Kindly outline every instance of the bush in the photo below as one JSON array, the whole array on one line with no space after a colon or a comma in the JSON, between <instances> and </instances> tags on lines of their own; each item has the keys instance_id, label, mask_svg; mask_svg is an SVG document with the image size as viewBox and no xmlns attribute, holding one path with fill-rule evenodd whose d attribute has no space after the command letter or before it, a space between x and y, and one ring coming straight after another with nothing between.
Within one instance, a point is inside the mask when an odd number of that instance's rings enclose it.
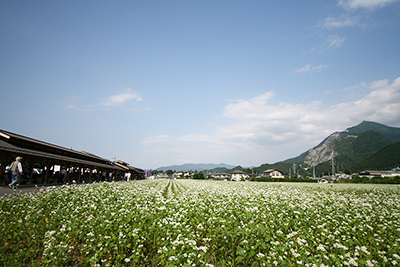
<instances>
[{"instance_id":1,"label":"bush","mask_svg":"<svg viewBox=\"0 0 400 267\"><path fill-rule=\"evenodd\" d=\"M371 179L367 177L362 177L358 176L352 179L344 179L339 182L344 183L354 183L373 184L400 184L400 176L390 177L384 177L386 178L379 177L375 177L371 178Z\"/></svg>"},{"instance_id":2,"label":"bush","mask_svg":"<svg viewBox=\"0 0 400 267\"><path fill-rule=\"evenodd\" d=\"M201 172L194 174L193 179L197 179L204 180L205 178L204 174Z\"/></svg>"},{"instance_id":3,"label":"bush","mask_svg":"<svg viewBox=\"0 0 400 267\"><path fill-rule=\"evenodd\" d=\"M281 178L263 177L256 177L251 179L251 181L262 182L306 182L315 183L319 181L317 180L306 178Z\"/></svg>"}]
</instances>

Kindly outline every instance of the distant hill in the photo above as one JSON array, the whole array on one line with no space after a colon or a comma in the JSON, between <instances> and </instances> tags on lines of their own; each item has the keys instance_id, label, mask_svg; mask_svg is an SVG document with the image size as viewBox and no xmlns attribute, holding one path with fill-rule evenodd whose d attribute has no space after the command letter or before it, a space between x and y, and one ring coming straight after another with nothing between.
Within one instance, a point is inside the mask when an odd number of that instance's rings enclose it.
<instances>
[{"instance_id":1,"label":"distant hill","mask_svg":"<svg viewBox=\"0 0 400 267\"><path fill-rule=\"evenodd\" d=\"M270 164L263 164L260 166L253 169L259 174L262 174L265 170L272 169L277 169L284 173L285 174L289 174L289 168L293 167L291 162L276 162L278 163Z\"/></svg>"},{"instance_id":2,"label":"distant hill","mask_svg":"<svg viewBox=\"0 0 400 267\"><path fill-rule=\"evenodd\" d=\"M346 129L342 134L348 135L355 134L359 134L368 131L372 131L370 130L377 132L381 134L388 139L394 142L399 142L400 140L400 128L392 127L384 125L379 123L367 121L363 121L362 123L356 126Z\"/></svg>"},{"instance_id":3,"label":"distant hill","mask_svg":"<svg viewBox=\"0 0 400 267\"><path fill-rule=\"evenodd\" d=\"M354 172L358 172L364 170L389 170L400 166L400 142L397 142L386 147L376 153L370 157L369 157L364 160L353 165L350 169Z\"/></svg>"},{"instance_id":4,"label":"distant hill","mask_svg":"<svg viewBox=\"0 0 400 267\"><path fill-rule=\"evenodd\" d=\"M187 163L189 164L176 165L166 166L157 168L156 170L159 171L165 171L169 170L178 171L185 171L183 172L190 171L198 171L209 170L219 168L231 169L237 166L231 165L230 165L222 163L218 164L207 163L201 163L197 164L193 163Z\"/></svg>"},{"instance_id":5,"label":"distant hill","mask_svg":"<svg viewBox=\"0 0 400 267\"><path fill-rule=\"evenodd\" d=\"M392 127L377 123L368 121L364 121L358 125L348 128L345 131L333 133L322 141L320 144L296 157L286 160L280 163L287 164L291 164L295 163L300 174L305 175L312 175L312 167L315 166L316 174L327 174L332 171L331 161L334 157L335 167L335 171L340 170L354 170L359 168L356 166L366 166L364 165L357 165L377 153L383 150L381 156L386 153L383 149L393 144L400 141L400 128ZM386 163L381 162L380 166L391 166L389 158L385 156L382 161L388 162ZM373 160L377 160L377 158L372 158L368 165ZM278 163L269 166L276 166ZM259 168L263 166L262 164Z\"/></svg>"}]
</instances>

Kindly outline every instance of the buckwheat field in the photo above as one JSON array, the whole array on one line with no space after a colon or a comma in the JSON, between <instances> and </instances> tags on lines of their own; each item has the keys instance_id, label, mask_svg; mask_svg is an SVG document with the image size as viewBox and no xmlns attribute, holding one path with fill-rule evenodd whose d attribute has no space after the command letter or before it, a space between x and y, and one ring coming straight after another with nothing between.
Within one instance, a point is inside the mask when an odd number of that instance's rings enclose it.
<instances>
[{"instance_id":1,"label":"buckwheat field","mask_svg":"<svg viewBox=\"0 0 400 267\"><path fill-rule=\"evenodd\" d=\"M83 185L66 185L59 188L48 187L31 194L5 196L0 198L0 254L0 265L7 266L300 266L395 266L400 262L400 187L396 185L369 185L236 182L179 180L148 180L125 183L99 183Z\"/></svg>"}]
</instances>

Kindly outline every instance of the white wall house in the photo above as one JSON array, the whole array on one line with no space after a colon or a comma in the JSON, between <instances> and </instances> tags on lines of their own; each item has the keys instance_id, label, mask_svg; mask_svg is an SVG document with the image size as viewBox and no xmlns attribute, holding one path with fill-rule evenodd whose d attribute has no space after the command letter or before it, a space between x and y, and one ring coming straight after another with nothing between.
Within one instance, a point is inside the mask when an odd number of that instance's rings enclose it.
<instances>
[{"instance_id":1,"label":"white wall house","mask_svg":"<svg viewBox=\"0 0 400 267\"><path fill-rule=\"evenodd\" d=\"M175 172L174 174L173 172L173 177L177 179L181 178L184 174L183 172Z\"/></svg>"},{"instance_id":2,"label":"white wall house","mask_svg":"<svg viewBox=\"0 0 400 267\"><path fill-rule=\"evenodd\" d=\"M157 173L156 177L159 178L168 178L168 174L165 172L160 172L162 173Z\"/></svg>"},{"instance_id":3,"label":"white wall house","mask_svg":"<svg viewBox=\"0 0 400 267\"><path fill-rule=\"evenodd\" d=\"M215 173L210 175L212 176L212 177L216 179L222 179L220 180L230 179L231 177L231 175L227 173Z\"/></svg>"},{"instance_id":4,"label":"white wall house","mask_svg":"<svg viewBox=\"0 0 400 267\"><path fill-rule=\"evenodd\" d=\"M250 175L243 171L239 170L234 170L236 171L231 172L231 180L233 181L237 181L246 180L250 179Z\"/></svg>"},{"instance_id":5,"label":"white wall house","mask_svg":"<svg viewBox=\"0 0 400 267\"><path fill-rule=\"evenodd\" d=\"M264 177L279 178L284 178L284 176L282 172L281 172L277 169L269 169L264 171L262 176Z\"/></svg>"}]
</instances>

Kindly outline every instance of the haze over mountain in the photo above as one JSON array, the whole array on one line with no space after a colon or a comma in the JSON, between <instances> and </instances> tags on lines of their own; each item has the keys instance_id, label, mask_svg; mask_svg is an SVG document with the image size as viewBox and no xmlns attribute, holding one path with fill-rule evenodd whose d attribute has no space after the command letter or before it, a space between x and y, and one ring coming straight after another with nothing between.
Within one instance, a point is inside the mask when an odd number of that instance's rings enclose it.
<instances>
[{"instance_id":1,"label":"haze over mountain","mask_svg":"<svg viewBox=\"0 0 400 267\"><path fill-rule=\"evenodd\" d=\"M328 172L332 170L331 162L333 157L336 170L342 170L347 169L357 171L362 167L368 167L368 164L355 165L363 161L379 152L380 158L385 158L385 148L400 140L400 128L392 127L369 121L364 121L358 125L350 127L343 131L333 133L323 140L321 143L296 157L285 160L279 163L282 167L284 172L294 164L298 165L297 171L310 174L314 165L317 172ZM394 159L391 159L391 163L385 163L381 162L381 166L385 166L390 169L400 164L400 157ZM371 168L374 169L372 158L369 162ZM391 153L393 153L393 149L390 149ZM272 166L268 164L264 166Z\"/></svg>"},{"instance_id":2,"label":"haze over mountain","mask_svg":"<svg viewBox=\"0 0 400 267\"><path fill-rule=\"evenodd\" d=\"M189 164L176 165L166 166L157 168L156 170L159 171L175 170L178 171L200 171L213 169L218 168L222 168L231 169L235 167L234 165L230 165L222 163L218 164L208 163L187 163Z\"/></svg>"},{"instance_id":3,"label":"haze over mountain","mask_svg":"<svg viewBox=\"0 0 400 267\"><path fill-rule=\"evenodd\" d=\"M400 128L392 127L369 121L365 121L355 126L350 127L341 132L335 132L324 139L321 143L296 157L281 161L272 164L266 163L254 168L253 171L260 173L267 169L276 168L287 174L295 172L304 175L312 175L312 167L314 166L317 173L324 173L326 174L332 170L332 158L334 158L335 170L345 170L359 171L364 168L376 169L380 167L388 169L400 166L399 146L400 134ZM193 170L201 171L206 170L227 171L239 168L232 165L222 164L184 164L182 165L175 165L157 168L157 170L175 170L186 171Z\"/></svg>"}]
</instances>

